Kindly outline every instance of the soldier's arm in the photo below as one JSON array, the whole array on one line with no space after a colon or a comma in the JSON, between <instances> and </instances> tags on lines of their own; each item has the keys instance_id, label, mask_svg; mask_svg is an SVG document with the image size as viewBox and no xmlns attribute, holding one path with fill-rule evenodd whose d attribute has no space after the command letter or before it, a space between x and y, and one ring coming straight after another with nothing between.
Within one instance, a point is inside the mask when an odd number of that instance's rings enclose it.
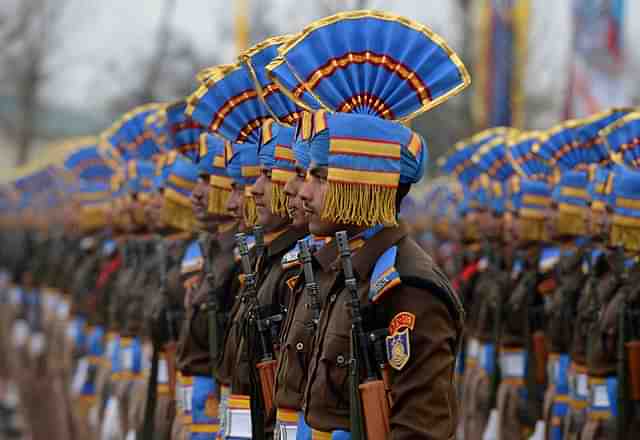
<instances>
[{"instance_id":1,"label":"soldier's arm","mask_svg":"<svg viewBox=\"0 0 640 440\"><path fill-rule=\"evenodd\" d=\"M454 384L454 369L457 332L456 322L441 292L432 292L425 288L414 287L403 284L381 302L384 308L391 311L390 330L393 330L394 318L405 312L413 315L413 328L404 328L408 333L408 358L405 365L400 368L390 367L392 382L391 439L448 439L454 437L457 421L457 405ZM394 355L393 344L388 344L390 364L402 360L399 348ZM400 327L399 332L404 330Z\"/></svg>"}]
</instances>

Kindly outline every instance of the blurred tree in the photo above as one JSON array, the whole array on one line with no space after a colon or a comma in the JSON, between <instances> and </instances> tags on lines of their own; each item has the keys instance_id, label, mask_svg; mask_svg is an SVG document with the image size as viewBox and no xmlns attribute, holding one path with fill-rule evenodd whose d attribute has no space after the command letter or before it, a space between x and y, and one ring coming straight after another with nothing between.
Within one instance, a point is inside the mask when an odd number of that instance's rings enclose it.
<instances>
[{"instance_id":1,"label":"blurred tree","mask_svg":"<svg viewBox=\"0 0 640 440\"><path fill-rule=\"evenodd\" d=\"M65 33L69 28L69 16L71 0L5 0L0 5L0 90L0 94L15 100L15 108L8 114L0 114L0 130L17 146L16 165L23 165L27 160L38 132L38 113L42 107L42 93L53 75L60 74L71 61L61 56Z\"/></svg>"},{"instance_id":2,"label":"blurred tree","mask_svg":"<svg viewBox=\"0 0 640 440\"><path fill-rule=\"evenodd\" d=\"M173 24L177 5L176 0L165 0L163 3L161 17L156 29L151 52L121 60L112 60L107 65L108 76L101 75L101 81L116 81L124 86L118 91L120 92L108 100L107 111L115 117L139 105L151 102L171 101L191 94L197 86L195 74L204 67L216 64L219 60L216 53L210 54L201 53L196 47L195 43L186 32L182 31ZM129 73L133 71L140 72L134 76Z\"/></svg>"}]
</instances>

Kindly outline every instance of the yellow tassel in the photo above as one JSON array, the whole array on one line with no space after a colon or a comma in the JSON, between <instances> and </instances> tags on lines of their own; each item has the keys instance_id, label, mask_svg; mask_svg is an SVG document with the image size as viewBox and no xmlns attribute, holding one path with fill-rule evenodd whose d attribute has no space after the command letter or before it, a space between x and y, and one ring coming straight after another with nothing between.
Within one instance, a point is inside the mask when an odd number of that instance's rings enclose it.
<instances>
[{"instance_id":1,"label":"yellow tassel","mask_svg":"<svg viewBox=\"0 0 640 440\"><path fill-rule=\"evenodd\" d=\"M80 217L80 228L85 232L91 232L102 228L106 226L106 216L103 207L83 207Z\"/></svg>"},{"instance_id":2,"label":"yellow tassel","mask_svg":"<svg viewBox=\"0 0 640 440\"><path fill-rule=\"evenodd\" d=\"M248 227L253 227L257 222L257 209L254 197L245 196L244 205L244 209L243 213L245 225Z\"/></svg>"},{"instance_id":3,"label":"yellow tassel","mask_svg":"<svg viewBox=\"0 0 640 440\"><path fill-rule=\"evenodd\" d=\"M275 215L282 217L288 217L288 212L287 208L288 204L288 198L284 190L284 185L278 183L272 182L271 207L271 212Z\"/></svg>"},{"instance_id":4,"label":"yellow tassel","mask_svg":"<svg viewBox=\"0 0 640 440\"><path fill-rule=\"evenodd\" d=\"M195 219L191 207L178 203L173 200L165 198L162 215L162 218L165 224L180 230L187 231L193 231L195 226Z\"/></svg>"},{"instance_id":5,"label":"yellow tassel","mask_svg":"<svg viewBox=\"0 0 640 440\"><path fill-rule=\"evenodd\" d=\"M227 207L227 203L231 195L231 191L223 189L216 187L210 187L209 191L208 212L213 214L220 215L228 215Z\"/></svg>"},{"instance_id":6,"label":"yellow tassel","mask_svg":"<svg viewBox=\"0 0 640 440\"><path fill-rule=\"evenodd\" d=\"M547 241L547 234L545 226L545 219L540 219L526 218L520 217L519 221L520 225L519 231L520 233L520 239L526 241Z\"/></svg>"},{"instance_id":7,"label":"yellow tassel","mask_svg":"<svg viewBox=\"0 0 640 440\"><path fill-rule=\"evenodd\" d=\"M397 226L395 203L397 189L395 188L330 181L322 212L322 218L334 223L351 224L359 226L372 226L378 224L386 226Z\"/></svg>"},{"instance_id":8,"label":"yellow tassel","mask_svg":"<svg viewBox=\"0 0 640 440\"><path fill-rule=\"evenodd\" d=\"M141 226L145 226L146 224L146 220L143 206L138 206L137 208L133 210L133 221L136 225Z\"/></svg>"},{"instance_id":9,"label":"yellow tassel","mask_svg":"<svg viewBox=\"0 0 640 440\"><path fill-rule=\"evenodd\" d=\"M575 212L564 212L559 209L556 227L557 233L562 236L570 235L574 236L587 235L587 226L583 215Z\"/></svg>"},{"instance_id":10,"label":"yellow tassel","mask_svg":"<svg viewBox=\"0 0 640 440\"><path fill-rule=\"evenodd\" d=\"M640 251L640 228L637 228L613 223L611 226L610 241L613 246L622 246L625 250L635 252Z\"/></svg>"}]
</instances>

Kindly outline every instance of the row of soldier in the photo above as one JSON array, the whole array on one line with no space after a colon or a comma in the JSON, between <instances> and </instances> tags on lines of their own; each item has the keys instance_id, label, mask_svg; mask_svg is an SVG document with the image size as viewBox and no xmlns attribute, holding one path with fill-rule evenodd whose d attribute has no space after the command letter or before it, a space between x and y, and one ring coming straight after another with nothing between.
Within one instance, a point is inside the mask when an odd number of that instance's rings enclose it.
<instances>
[{"instance_id":1,"label":"row of soldier","mask_svg":"<svg viewBox=\"0 0 640 440\"><path fill-rule=\"evenodd\" d=\"M462 428L464 439L635 439L640 428L640 309L638 252L640 248L640 113L631 108L608 110L584 119L566 121L544 132L523 132L506 128L489 129L459 143L440 164L443 172L456 178L434 183L428 197L429 223L422 242L451 278L467 310L464 346L459 356L457 370L462 407Z\"/></svg>"},{"instance_id":2,"label":"row of soldier","mask_svg":"<svg viewBox=\"0 0 640 440\"><path fill-rule=\"evenodd\" d=\"M455 96L471 82L463 63L445 41L425 26L384 12L354 11L314 22L297 35L271 38L244 52L235 64L207 68L196 76L201 86L189 97L171 104L147 104L124 115L92 145L74 146L60 163L34 169L2 188L1 266L2 270L2 414L7 433L17 434L19 420L32 439L247 439L452 438L458 423L454 368L462 336L464 310L448 279L411 236L408 224L397 214L412 185L422 178L427 159L427 143L403 123Z\"/></svg>"}]
</instances>

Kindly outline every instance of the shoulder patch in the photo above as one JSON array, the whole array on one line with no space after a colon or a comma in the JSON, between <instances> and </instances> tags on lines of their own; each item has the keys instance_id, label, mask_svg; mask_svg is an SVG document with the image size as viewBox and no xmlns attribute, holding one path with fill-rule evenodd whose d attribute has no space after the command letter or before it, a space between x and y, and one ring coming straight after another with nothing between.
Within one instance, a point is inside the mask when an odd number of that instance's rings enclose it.
<instances>
[{"instance_id":1,"label":"shoulder patch","mask_svg":"<svg viewBox=\"0 0 640 440\"><path fill-rule=\"evenodd\" d=\"M396 333L403 328L407 328L413 330L415 326L416 319L415 315L409 312L400 312L394 316L389 325L389 334L392 335Z\"/></svg>"},{"instance_id":2,"label":"shoulder patch","mask_svg":"<svg viewBox=\"0 0 640 440\"><path fill-rule=\"evenodd\" d=\"M300 264L299 259L299 246L296 242L296 245L283 256L281 261L281 265L284 270L286 270L296 266Z\"/></svg>"},{"instance_id":3,"label":"shoulder patch","mask_svg":"<svg viewBox=\"0 0 640 440\"><path fill-rule=\"evenodd\" d=\"M384 295L386 293L394 287L401 284L401 280L399 274L394 266L396 261L397 253L397 246L393 246L383 253L375 264L370 283L369 296L369 300L373 303L378 302Z\"/></svg>"}]
</instances>

